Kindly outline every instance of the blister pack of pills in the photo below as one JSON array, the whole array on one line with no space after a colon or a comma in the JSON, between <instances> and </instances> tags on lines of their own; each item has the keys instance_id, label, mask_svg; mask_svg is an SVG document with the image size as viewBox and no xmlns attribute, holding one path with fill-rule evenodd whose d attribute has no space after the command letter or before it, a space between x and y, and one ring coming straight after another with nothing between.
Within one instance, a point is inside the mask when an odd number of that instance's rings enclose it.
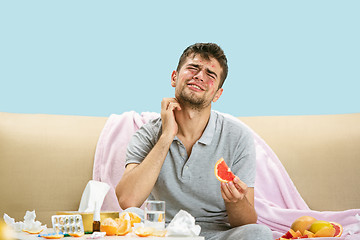
<instances>
[{"instance_id":1,"label":"blister pack of pills","mask_svg":"<svg viewBox=\"0 0 360 240\"><path fill-rule=\"evenodd\" d=\"M55 233L59 233L60 232L66 234L83 233L84 231L82 216L78 214L76 215L53 215L52 217L52 221L53 229Z\"/></svg>"}]
</instances>

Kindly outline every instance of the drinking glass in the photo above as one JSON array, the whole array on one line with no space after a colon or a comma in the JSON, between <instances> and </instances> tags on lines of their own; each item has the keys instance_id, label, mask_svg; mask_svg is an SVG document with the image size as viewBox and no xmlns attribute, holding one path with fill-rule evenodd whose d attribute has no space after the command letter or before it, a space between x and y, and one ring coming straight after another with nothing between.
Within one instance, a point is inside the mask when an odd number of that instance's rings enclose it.
<instances>
[{"instance_id":1,"label":"drinking glass","mask_svg":"<svg viewBox=\"0 0 360 240\"><path fill-rule=\"evenodd\" d=\"M165 201L161 201L147 200L145 203L145 226L150 227L152 227L158 229L165 229Z\"/></svg>"}]
</instances>

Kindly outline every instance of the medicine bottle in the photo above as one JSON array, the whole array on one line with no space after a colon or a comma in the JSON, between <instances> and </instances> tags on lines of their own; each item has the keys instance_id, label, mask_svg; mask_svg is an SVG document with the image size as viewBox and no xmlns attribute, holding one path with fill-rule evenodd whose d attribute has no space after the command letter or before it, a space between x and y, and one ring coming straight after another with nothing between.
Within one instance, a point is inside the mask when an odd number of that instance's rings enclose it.
<instances>
[{"instance_id":1,"label":"medicine bottle","mask_svg":"<svg viewBox=\"0 0 360 240\"><path fill-rule=\"evenodd\" d=\"M100 232L100 208L98 203L96 201L95 203L95 207L93 217L93 232Z\"/></svg>"}]
</instances>

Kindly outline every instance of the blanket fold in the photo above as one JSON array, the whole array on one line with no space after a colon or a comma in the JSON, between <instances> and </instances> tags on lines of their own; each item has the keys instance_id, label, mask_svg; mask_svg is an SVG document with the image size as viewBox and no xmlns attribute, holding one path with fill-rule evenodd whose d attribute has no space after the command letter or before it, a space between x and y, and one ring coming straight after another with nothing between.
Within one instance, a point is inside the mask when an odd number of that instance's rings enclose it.
<instances>
[{"instance_id":1,"label":"blanket fold","mask_svg":"<svg viewBox=\"0 0 360 240\"><path fill-rule=\"evenodd\" d=\"M360 240L360 209L351 209L344 211L315 211L310 209L302 198L277 156L261 137L248 127L253 132L256 150L257 171L256 175L255 194L255 206L258 216L258 223L266 225L274 232L274 238L278 238L288 231L292 223L296 218L306 215L312 216L320 220L332 221L340 223L345 228L341 238L320 238L323 240L331 239L346 240ZM112 114L107 121L100 135L97 145L94 162L93 173L93 179L99 181L105 182L109 184L111 188L104 200L102 210L113 211L121 211L115 192L116 185L120 180L125 168L125 161L127 145L132 135L145 123L151 119L161 116L157 113L146 112L139 114L133 111L118 115ZM227 114L223 114L224 116L235 119L245 125L239 119Z\"/></svg>"}]
</instances>

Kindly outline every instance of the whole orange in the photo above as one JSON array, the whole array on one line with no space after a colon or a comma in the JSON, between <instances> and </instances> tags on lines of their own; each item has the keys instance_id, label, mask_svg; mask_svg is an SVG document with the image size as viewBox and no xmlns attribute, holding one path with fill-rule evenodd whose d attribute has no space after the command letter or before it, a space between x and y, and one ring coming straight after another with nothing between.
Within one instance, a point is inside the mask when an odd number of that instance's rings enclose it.
<instances>
[{"instance_id":1,"label":"whole orange","mask_svg":"<svg viewBox=\"0 0 360 240\"><path fill-rule=\"evenodd\" d=\"M313 217L309 216L303 216L298 218L292 223L291 228L291 229L295 231L295 232L299 230L303 236L305 230L309 230L313 222L317 221L318 220Z\"/></svg>"}]
</instances>

